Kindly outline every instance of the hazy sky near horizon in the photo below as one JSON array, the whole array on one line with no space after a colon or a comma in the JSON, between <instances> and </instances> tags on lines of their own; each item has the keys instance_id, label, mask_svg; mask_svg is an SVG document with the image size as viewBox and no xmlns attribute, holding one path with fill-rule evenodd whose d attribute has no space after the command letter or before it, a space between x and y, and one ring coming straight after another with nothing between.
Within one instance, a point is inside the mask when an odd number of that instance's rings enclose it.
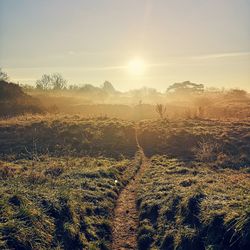
<instances>
[{"instance_id":1,"label":"hazy sky near horizon","mask_svg":"<svg viewBox=\"0 0 250 250\"><path fill-rule=\"evenodd\" d=\"M164 90L172 83L188 80L209 86L230 88L234 87L243 88L250 90L250 0L70 0L0 0L0 67L10 75L11 80L32 84L45 73L60 72L72 84L82 84L87 83L99 85L106 80L112 82L117 89L122 90L146 86ZM143 74L133 74L128 68L128 63L138 57L143 64Z\"/></svg>"}]
</instances>

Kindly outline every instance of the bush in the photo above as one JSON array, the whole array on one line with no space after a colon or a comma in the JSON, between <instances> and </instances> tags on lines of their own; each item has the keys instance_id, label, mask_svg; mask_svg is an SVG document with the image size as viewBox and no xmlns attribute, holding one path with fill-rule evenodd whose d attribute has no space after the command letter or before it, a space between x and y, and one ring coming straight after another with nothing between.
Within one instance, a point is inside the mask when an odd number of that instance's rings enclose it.
<instances>
[{"instance_id":1,"label":"bush","mask_svg":"<svg viewBox=\"0 0 250 250\"><path fill-rule=\"evenodd\" d=\"M0 117L5 116L9 117L23 114L28 113L41 113L45 112L45 110L41 104L38 99L32 97L24 93L22 89L19 85L13 83L9 83L4 81L0 81L0 107L1 105L0 113Z\"/></svg>"}]
</instances>

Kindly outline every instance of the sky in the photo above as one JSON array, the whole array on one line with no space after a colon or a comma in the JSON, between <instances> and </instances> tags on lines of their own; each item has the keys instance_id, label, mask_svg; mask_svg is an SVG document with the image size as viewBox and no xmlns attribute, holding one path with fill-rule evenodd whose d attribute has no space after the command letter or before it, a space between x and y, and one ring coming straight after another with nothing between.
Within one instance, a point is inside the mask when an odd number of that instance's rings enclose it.
<instances>
[{"instance_id":1,"label":"sky","mask_svg":"<svg viewBox=\"0 0 250 250\"><path fill-rule=\"evenodd\" d=\"M250 91L250 0L69 0L0 0L0 67L10 75L11 80L26 84L32 84L44 74L59 72L68 80L69 84L87 84L100 85L107 79L119 90L125 90L144 86L158 89L164 91L172 83L189 80L196 83L202 83L209 87L243 88Z\"/></svg>"}]
</instances>

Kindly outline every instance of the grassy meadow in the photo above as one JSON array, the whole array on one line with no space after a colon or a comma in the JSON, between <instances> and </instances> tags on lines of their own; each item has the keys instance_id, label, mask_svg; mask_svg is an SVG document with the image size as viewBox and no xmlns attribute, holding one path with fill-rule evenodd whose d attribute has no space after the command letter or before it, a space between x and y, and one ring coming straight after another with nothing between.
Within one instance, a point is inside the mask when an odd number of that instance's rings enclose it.
<instances>
[{"instance_id":1,"label":"grassy meadow","mask_svg":"<svg viewBox=\"0 0 250 250\"><path fill-rule=\"evenodd\" d=\"M139 123L138 137L141 145L148 156L151 156L155 154L166 154L172 157L187 160L195 160L222 167L240 168L241 167L249 166L250 162L250 123L249 119L241 120L226 120L192 119L176 120L176 121L164 119L162 120L144 120Z\"/></svg>"},{"instance_id":2,"label":"grassy meadow","mask_svg":"<svg viewBox=\"0 0 250 250\"><path fill-rule=\"evenodd\" d=\"M4 155L8 156L13 154L16 157L24 155L31 158L41 154L45 154L58 156L63 155L78 155L76 156L92 155L96 156L101 155L116 157L127 156L133 156L137 146L136 143L134 126L132 122L115 119L109 119L105 117L93 118L85 118L78 115L64 116L65 115L40 115L22 116L0 121L0 152Z\"/></svg>"},{"instance_id":3,"label":"grassy meadow","mask_svg":"<svg viewBox=\"0 0 250 250\"><path fill-rule=\"evenodd\" d=\"M144 171L136 191L136 200L139 216L139 223L137 237L138 249L247 249L250 243L249 236L250 173L249 162L249 121L225 121L196 119L171 121L166 119L160 120L144 120L139 123L106 117L86 118L76 115L72 116L58 115L27 115L0 120L0 150L1 154L0 169L0 216L0 248L5 249L110 249L112 238L112 220L117 199L121 191L135 175L141 164L141 155L137 153L136 132L139 143L150 160L150 167Z\"/></svg>"},{"instance_id":4,"label":"grassy meadow","mask_svg":"<svg viewBox=\"0 0 250 250\"><path fill-rule=\"evenodd\" d=\"M4 112L0 119L0 249L34 250L32 249L74 249L105 250L110 249L213 250L246 250L250 248L250 138L249 101L244 91L244 99L226 94L228 99L215 109L211 106L195 106L184 102L177 105L178 98L165 105L160 104L156 105L139 103L134 105L115 103L105 104L69 105L70 112L62 112L63 106L53 102L46 105L44 100L40 102L38 97L25 94L21 88L10 85L16 90L15 95L7 89L11 97L2 99ZM120 240L119 233L114 232L114 220L118 229L126 232L121 234L129 236ZM18 108L19 101L23 103L21 111L17 108L13 114L6 116L13 105ZM138 227L121 226L126 218L126 226L130 223ZM32 108L38 102L42 112ZM117 100L128 97L115 93ZM131 236L134 243L133 247L127 241ZM224 97L220 93L216 103ZM47 96L53 101L52 91ZM240 98L243 109L239 110ZM159 96L163 100L168 96Z\"/></svg>"}]
</instances>

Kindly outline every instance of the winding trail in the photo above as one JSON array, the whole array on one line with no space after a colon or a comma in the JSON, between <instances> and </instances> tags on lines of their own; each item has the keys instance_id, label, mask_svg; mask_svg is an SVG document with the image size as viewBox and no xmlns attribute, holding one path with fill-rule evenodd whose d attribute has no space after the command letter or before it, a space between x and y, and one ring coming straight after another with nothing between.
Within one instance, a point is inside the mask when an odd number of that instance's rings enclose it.
<instances>
[{"instance_id":1,"label":"winding trail","mask_svg":"<svg viewBox=\"0 0 250 250\"><path fill-rule=\"evenodd\" d=\"M139 222L138 216L138 212L136 206L136 192L138 185L140 179L142 174L148 165L148 161L144 154L144 153L138 142L137 133L136 134L136 140L138 147L139 152L142 158L142 162L138 171L136 174L128 184L121 192L118 198L115 210L114 211L114 218L113 223L112 234L113 240L111 249L115 250L132 249L137 249L137 230Z\"/></svg>"}]
</instances>

